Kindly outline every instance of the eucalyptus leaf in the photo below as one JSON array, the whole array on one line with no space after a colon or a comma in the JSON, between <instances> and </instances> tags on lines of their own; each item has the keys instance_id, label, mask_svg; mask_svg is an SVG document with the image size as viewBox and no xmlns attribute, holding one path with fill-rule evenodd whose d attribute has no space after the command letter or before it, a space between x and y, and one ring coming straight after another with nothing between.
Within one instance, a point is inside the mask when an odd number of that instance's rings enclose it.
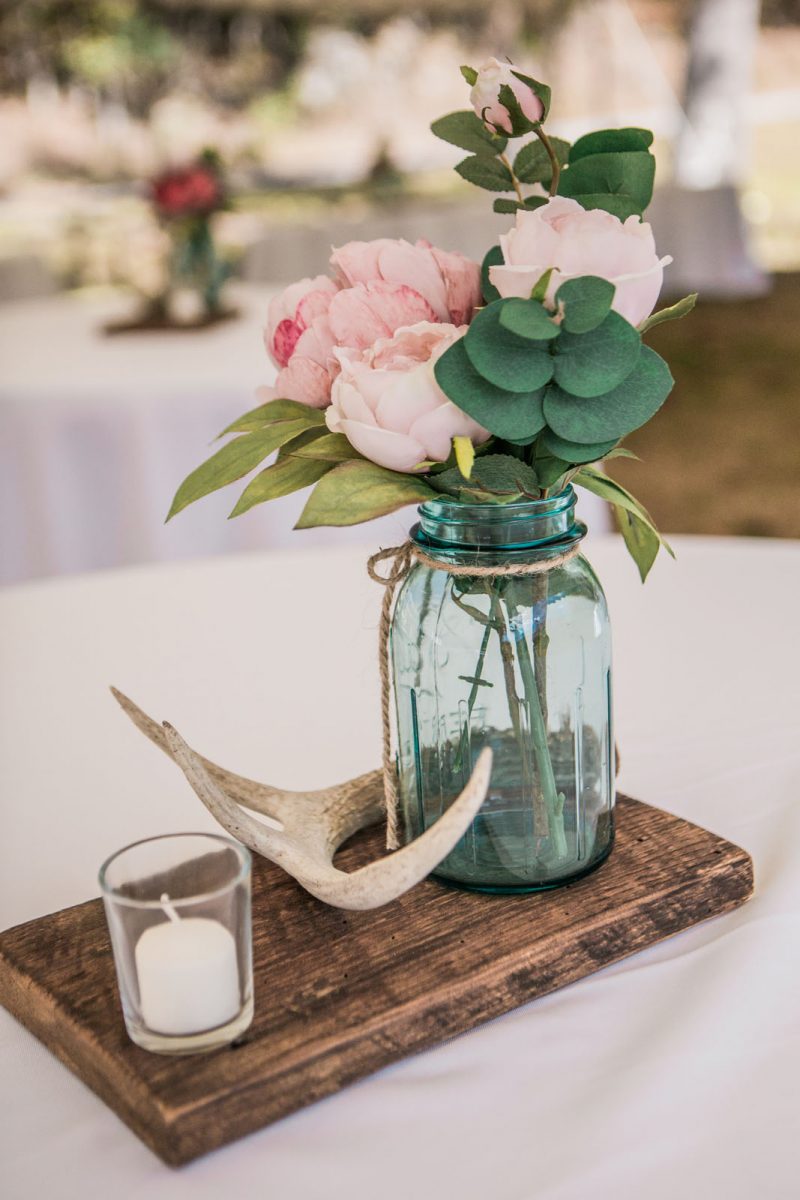
<instances>
[{"instance_id":1,"label":"eucalyptus leaf","mask_svg":"<svg viewBox=\"0 0 800 1200\"><path fill-rule=\"evenodd\" d=\"M278 421L293 420L303 421L308 427L325 426L325 417L322 411L296 401L287 399L273 399L244 414L225 429L218 437L222 437L232 433L253 432Z\"/></svg>"},{"instance_id":2,"label":"eucalyptus leaf","mask_svg":"<svg viewBox=\"0 0 800 1200\"><path fill-rule=\"evenodd\" d=\"M627 127L625 128L600 130L589 133L577 139L570 148L569 161L573 163L581 158L599 153L616 152L647 151L653 142L653 133L643 128Z\"/></svg>"},{"instance_id":3,"label":"eucalyptus leaf","mask_svg":"<svg viewBox=\"0 0 800 1200\"><path fill-rule=\"evenodd\" d=\"M569 166L561 173L558 190L559 195L575 198L586 208L606 207L605 203L595 202L598 196L612 196L618 204L621 200L632 206L632 212L640 215L651 201L655 172L655 158L647 151L593 153L574 160L574 146L570 156Z\"/></svg>"},{"instance_id":4,"label":"eucalyptus leaf","mask_svg":"<svg viewBox=\"0 0 800 1200\"><path fill-rule=\"evenodd\" d=\"M544 386L552 377L554 361L547 341L538 342L516 336L500 324L500 316L507 301L499 300L478 311L467 331L464 342L468 357L481 376L495 386L511 392L533 392Z\"/></svg>"},{"instance_id":5,"label":"eucalyptus leaf","mask_svg":"<svg viewBox=\"0 0 800 1200\"><path fill-rule=\"evenodd\" d=\"M606 456L616 446L616 439L603 442L591 443L580 443L561 438L547 427L541 435L540 444L555 457L574 465L586 464L598 461Z\"/></svg>"},{"instance_id":6,"label":"eucalyptus leaf","mask_svg":"<svg viewBox=\"0 0 800 1200\"><path fill-rule=\"evenodd\" d=\"M178 489L167 517L167 522L191 503L241 478L257 466L264 458L304 430L306 425L300 421L283 421L268 425L263 429L237 436L187 476Z\"/></svg>"},{"instance_id":7,"label":"eucalyptus leaf","mask_svg":"<svg viewBox=\"0 0 800 1200\"><path fill-rule=\"evenodd\" d=\"M315 483L335 467L330 461L317 461L293 455L288 455L260 472L248 485L230 514L230 518L241 515L258 504L287 495Z\"/></svg>"},{"instance_id":8,"label":"eucalyptus leaf","mask_svg":"<svg viewBox=\"0 0 800 1200\"><path fill-rule=\"evenodd\" d=\"M514 173L520 181L529 184L539 183L549 189L552 178L552 165L545 147L537 137L520 148L514 160ZM567 141L554 137L548 138L558 161L563 166L569 160L570 145Z\"/></svg>"},{"instance_id":9,"label":"eucalyptus leaf","mask_svg":"<svg viewBox=\"0 0 800 1200\"><path fill-rule=\"evenodd\" d=\"M698 297L698 293L691 293L671 306L652 314L638 326L640 334L664 322L682 318L690 313L694 308Z\"/></svg>"},{"instance_id":10,"label":"eucalyptus leaf","mask_svg":"<svg viewBox=\"0 0 800 1200\"><path fill-rule=\"evenodd\" d=\"M432 123L430 127L436 137L478 156L494 157L503 152L507 144L507 138L493 134L472 110L462 110L445 115Z\"/></svg>"},{"instance_id":11,"label":"eucalyptus leaf","mask_svg":"<svg viewBox=\"0 0 800 1200\"><path fill-rule=\"evenodd\" d=\"M516 441L531 440L544 426L545 422L542 410L544 388L528 393L517 393L497 387L487 381L474 367L468 355L462 338L449 347L434 364L435 379L445 393L456 405L497 437Z\"/></svg>"},{"instance_id":12,"label":"eucalyptus leaf","mask_svg":"<svg viewBox=\"0 0 800 1200\"><path fill-rule=\"evenodd\" d=\"M580 276L565 281L558 290L555 297L557 304L563 305L563 327L567 332L577 334L589 332L597 327L609 313L616 289L614 285L607 280L596 276Z\"/></svg>"},{"instance_id":13,"label":"eucalyptus leaf","mask_svg":"<svg viewBox=\"0 0 800 1200\"><path fill-rule=\"evenodd\" d=\"M301 529L322 526L349 526L385 515L410 504L418 504L435 497L437 493L422 479L416 476L391 471L365 460L340 463L322 477L314 489L295 527Z\"/></svg>"},{"instance_id":14,"label":"eucalyptus leaf","mask_svg":"<svg viewBox=\"0 0 800 1200\"><path fill-rule=\"evenodd\" d=\"M508 298L500 311L499 322L502 328L519 337L532 340L536 342L547 341L557 337L561 331L541 302L516 298Z\"/></svg>"},{"instance_id":15,"label":"eucalyptus leaf","mask_svg":"<svg viewBox=\"0 0 800 1200\"><path fill-rule=\"evenodd\" d=\"M556 348L554 379L560 388L576 397L597 397L605 394L622 382L636 366L641 350L641 340L638 331L615 311L610 311L595 329L580 334L562 330ZM592 437L581 440L604 440Z\"/></svg>"},{"instance_id":16,"label":"eucalyptus leaf","mask_svg":"<svg viewBox=\"0 0 800 1200\"><path fill-rule=\"evenodd\" d=\"M467 181L486 190L500 192L514 190L514 183L509 169L496 158L479 155L474 155L461 161L455 168L456 172Z\"/></svg>"},{"instance_id":17,"label":"eucalyptus leaf","mask_svg":"<svg viewBox=\"0 0 800 1200\"><path fill-rule=\"evenodd\" d=\"M484 257L481 269L481 285L483 298L487 304L500 298L499 293L490 280L489 271L492 266L504 264L504 258L500 245L495 245L489 249Z\"/></svg>"},{"instance_id":18,"label":"eucalyptus leaf","mask_svg":"<svg viewBox=\"0 0 800 1200\"><path fill-rule=\"evenodd\" d=\"M665 401L673 386L673 380L666 363L650 347L642 346L636 366L620 385L605 394L587 399L568 394L555 385L549 385L544 400L544 413L547 424L556 435L570 441L593 443L611 439L618 440L650 419Z\"/></svg>"}]
</instances>

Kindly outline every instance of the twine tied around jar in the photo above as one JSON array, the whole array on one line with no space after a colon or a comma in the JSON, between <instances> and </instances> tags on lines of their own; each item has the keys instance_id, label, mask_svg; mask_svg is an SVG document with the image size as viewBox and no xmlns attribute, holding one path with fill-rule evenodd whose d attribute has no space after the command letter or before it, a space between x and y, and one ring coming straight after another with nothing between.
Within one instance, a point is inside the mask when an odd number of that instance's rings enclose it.
<instances>
[{"instance_id":1,"label":"twine tied around jar","mask_svg":"<svg viewBox=\"0 0 800 1200\"><path fill-rule=\"evenodd\" d=\"M389 640L393 602L397 587L404 581L415 563L458 577L473 577L494 578L547 573L565 564L580 553L579 542L553 557L530 562L509 562L486 566L444 563L428 555L420 546L409 540L401 545L382 550L368 558L367 569L370 578L384 587L378 636L381 695L382 743L382 765L386 819L386 849L391 850L399 848L397 783L391 752L391 737ZM391 564L386 575L378 572L377 565L385 562Z\"/></svg>"}]
</instances>

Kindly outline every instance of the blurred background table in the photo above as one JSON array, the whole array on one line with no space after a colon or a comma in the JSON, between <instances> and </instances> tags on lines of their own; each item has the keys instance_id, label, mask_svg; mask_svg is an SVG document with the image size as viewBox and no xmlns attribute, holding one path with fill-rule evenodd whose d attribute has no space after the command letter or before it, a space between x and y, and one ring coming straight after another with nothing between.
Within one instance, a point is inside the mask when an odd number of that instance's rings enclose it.
<instances>
[{"instance_id":1,"label":"blurred background table","mask_svg":"<svg viewBox=\"0 0 800 1200\"><path fill-rule=\"evenodd\" d=\"M313 1200L324 1194L363 1200L457 1195L462 1200L586 1200L587 1196L673 1200L675 1196L786 1200L796 1191L797 996L800 985L800 747L800 642L793 636L800 579L800 549L792 542L676 537L677 563L662 557L644 589L619 539L599 537L589 554L607 590L615 632L615 691L622 788L742 844L755 858L756 896L743 908L372 1078L175 1174L163 1167L105 1107L7 1014L0 1012L5 1102L0 1134L4 1195L165 1200L274 1197ZM156 716L170 718L190 741L231 769L284 786L319 787L371 768L380 759L375 644L380 596L364 571L365 546L294 550L112 572L7 589L0 597L0 662L15 686L0 693L0 760L4 765L0 851L0 925L6 927L97 894L96 871L104 856L131 840L162 832L215 827L176 768L134 731L106 691L114 682Z\"/></svg>"},{"instance_id":2,"label":"blurred background table","mask_svg":"<svg viewBox=\"0 0 800 1200\"><path fill-rule=\"evenodd\" d=\"M239 285L231 289L231 302L239 307L241 316L203 331L104 334L103 324L132 314L132 297L113 293L90 297L63 295L25 301L0 309L0 583L147 561L173 560L221 552L286 545L304 500L296 495L261 507L230 523L226 519L238 494L235 488L211 497L167 526L163 522L179 482L214 450L213 439L233 419L258 403L255 388L275 377L261 341L270 289ZM328 539L329 531L310 531L303 538L308 546ZM389 526L392 536L405 532L394 520ZM353 540L353 530L335 535L342 541Z\"/></svg>"}]
</instances>

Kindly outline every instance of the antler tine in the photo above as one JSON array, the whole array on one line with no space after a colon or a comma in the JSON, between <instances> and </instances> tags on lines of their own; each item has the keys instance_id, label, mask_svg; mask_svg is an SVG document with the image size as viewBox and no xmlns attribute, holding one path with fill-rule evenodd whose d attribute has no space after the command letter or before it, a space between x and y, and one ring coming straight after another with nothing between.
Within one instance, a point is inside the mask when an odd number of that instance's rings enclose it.
<instances>
[{"instance_id":1,"label":"antler tine","mask_svg":"<svg viewBox=\"0 0 800 1200\"><path fill-rule=\"evenodd\" d=\"M228 771L200 755L196 755L206 771L217 784L221 785L235 802L263 815L281 821L293 812L302 795L262 784ZM113 686L109 689L120 706L136 727L151 741L170 757L174 757L163 726L151 718L129 698Z\"/></svg>"},{"instance_id":2,"label":"antler tine","mask_svg":"<svg viewBox=\"0 0 800 1200\"><path fill-rule=\"evenodd\" d=\"M490 780L493 754L487 746L479 756L469 781L458 797L432 826L406 846L349 874L338 872L341 877L335 892L313 893L328 902L347 909L368 909L380 906L400 896L431 873L454 848L466 831L486 798Z\"/></svg>"},{"instance_id":3,"label":"antler tine","mask_svg":"<svg viewBox=\"0 0 800 1200\"><path fill-rule=\"evenodd\" d=\"M297 868L296 855L291 844L283 833L269 828L257 820L232 799L214 779L201 757L192 750L173 726L164 721L162 728L163 737L168 753L183 772L193 790L216 820L235 838L242 842L255 852L268 858L293 873Z\"/></svg>"}]
</instances>

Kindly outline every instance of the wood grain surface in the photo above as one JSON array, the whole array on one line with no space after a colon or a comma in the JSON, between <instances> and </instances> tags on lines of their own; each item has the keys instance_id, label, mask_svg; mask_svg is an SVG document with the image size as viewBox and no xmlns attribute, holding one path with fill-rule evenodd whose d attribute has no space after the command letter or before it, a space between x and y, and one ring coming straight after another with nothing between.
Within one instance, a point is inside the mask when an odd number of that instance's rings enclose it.
<instances>
[{"instance_id":1,"label":"wood grain surface","mask_svg":"<svg viewBox=\"0 0 800 1200\"><path fill-rule=\"evenodd\" d=\"M404 1057L459 1034L702 921L738 907L753 893L752 862L745 851L694 825L629 798L618 797L618 838L610 859L595 874L555 891L521 896L492 896L457 891L428 880L385 908L353 913L324 906L266 860L254 862L253 887L255 1019L240 1044L202 1056L171 1058L147 1053L129 1042L124 1029L102 901L97 899L13 928L0 935L0 1002L121 1117L165 1162L175 1167L274 1121ZM348 870L381 853L382 829L375 828L355 838L336 860Z\"/></svg>"}]
</instances>

